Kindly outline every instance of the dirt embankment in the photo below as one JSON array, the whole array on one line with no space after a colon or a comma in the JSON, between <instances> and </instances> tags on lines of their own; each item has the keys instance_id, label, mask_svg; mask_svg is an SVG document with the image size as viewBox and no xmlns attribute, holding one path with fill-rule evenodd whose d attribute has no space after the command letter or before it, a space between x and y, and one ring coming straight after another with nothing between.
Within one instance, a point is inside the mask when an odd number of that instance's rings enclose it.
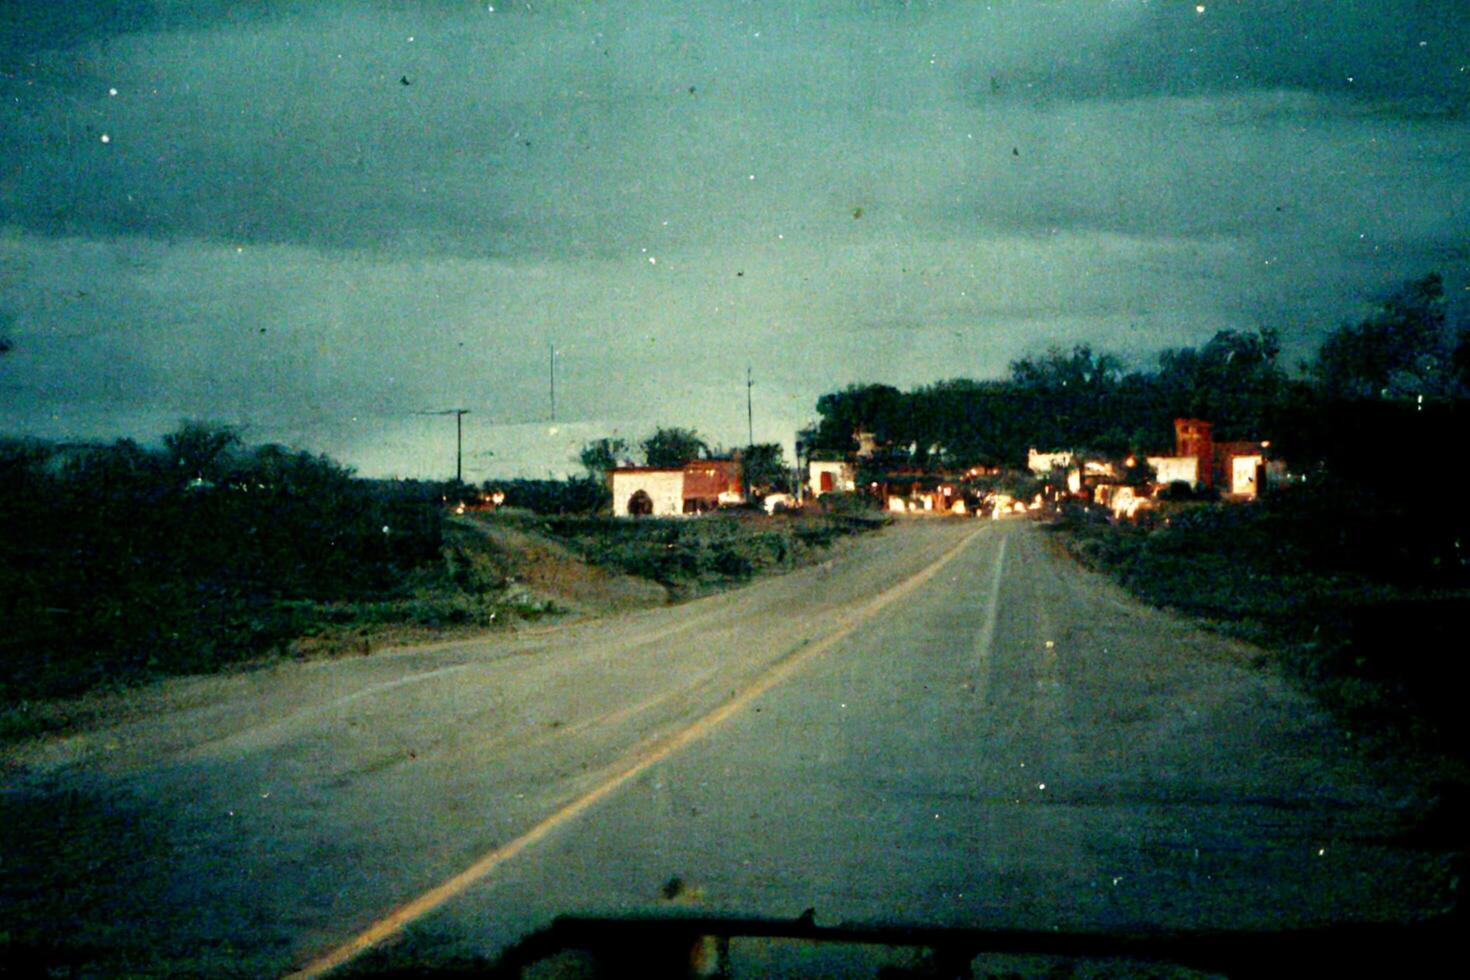
<instances>
[{"instance_id":1,"label":"dirt embankment","mask_svg":"<svg viewBox=\"0 0 1470 980\"><path fill-rule=\"evenodd\" d=\"M576 555L564 545L529 529L488 522L467 523L467 530L481 534L493 546L511 582L521 584L573 614L593 614L622 611L666 603L669 599L668 589L656 582L597 566Z\"/></svg>"}]
</instances>

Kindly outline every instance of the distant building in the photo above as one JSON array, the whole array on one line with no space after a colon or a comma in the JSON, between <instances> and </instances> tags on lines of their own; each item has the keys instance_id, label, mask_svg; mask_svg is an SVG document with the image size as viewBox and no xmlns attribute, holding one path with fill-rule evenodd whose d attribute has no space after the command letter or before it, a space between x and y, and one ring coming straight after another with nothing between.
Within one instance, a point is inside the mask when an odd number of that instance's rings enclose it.
<instances>
[{"instance_id":1,"label":"distant building","mask_svg":"<svg viewBox=\"0 0 1470 980\"><path fill-rule=\"evenodd\" d=\"M692 460L683 467L684 479L683 496L685 513L694 513L714 509L719 506L739 504L745 501L742 464L739 459Z\"/></svg>"},{"instance_id":2,"label":"distant building","mask_svg":"<svg viewBox=\"0 0 1470 980\"><path fill-rule=\"evenodd\" d=\"M1193 487L1199 480L1199 460L1193 456L1150 456L1146 458L1147 464L1154 469L1156 482L1167 485L1176 482L1184 482Z\"/></svg>"},{"instance_id":3,"label":"distant building","mask_svg":"<svg viewBox=\"0 0 1470 980\"><path fill-rule=\"evenodd\" d=\"M1266 466L1265 452L1268 443L1252 441L1214 443L1214 463L1218 482L1223 492L1239 497L1255 497L1263 485Z\"/></svg>"},{"instance_id":4,"label":"distant building","mask_svg":"<svg viewBox=\"0 0 1470 980\"><path fill-rule=\"evenodd\" d=\"M979 497L967 490L962 476L916 468L907 468L876 475L871 484L865 490L877 499L884 510L895 513L969 514L979 503Z\"/></svg>"},{"instance_id":5,"label":"distant building","mask_svg":"<svg viewBox=\"0 0 1470 980\"><path fill-rule=\"evenodd\" d=\"M1027 466L1031 472L1039 474L1048 474L1056 467L1068 467L1072 466L1075 454L1069 451L1041 452L1032 447L1028 452Z\"/></svg>"},{"instance_id":6,"label":"distant building","mask_svg":"<svg viewBox=\"0 0 1470 980\"><path fill-rule=\"evenodd\" d=\"M1181 480L1203 487L1219 487L1222 493L1241 498L1253 498L1258 494L1264 482L1267 467L1266 452L1271 443L1264 441L1244 441L1216 442L1213 437L1212 424L1206 420L1181 418L1175 420L1176 444L1174 457L1149 457L1148 462L1155 467L1158 482L1165 483Z\"/></svg>"},{"instance_id":7,"label":"distant building","mask_svg":"<svg viewBox=\"0 0 1470 980\"><path fill-rule=\"evenodd\" d=\"M742 464L737 460L694 460L681 467L618 467L607 472L615 516L678 516L701 513L724 505L744 503Z\"/></svg>"},{"instance_id":8,"label":"distant building","mask_svg":"<svg viewBox=\"0 0 1470 980\"><path fill-rule=\"evenodd\" d=\"M856 490L856 480L857 468L855 463L847 461L831 461L813 460L808 463L809 484L813 497L819 497L825 493L838 492L852 492Z\"/></svg>"},{"instance_id":9,"label":"distant building","mask_svg":"<svg viewBox=\"0 0 1470 980\"><path fill-rule=\"evenodd\" d=\"M1206 488L1213 485L1214 459L1212 422L1196 419L1176 418L1174 422L1176 439L1175 457L1193 457L1199 461L1197 482Z\"/></svg>"}]
</instances>

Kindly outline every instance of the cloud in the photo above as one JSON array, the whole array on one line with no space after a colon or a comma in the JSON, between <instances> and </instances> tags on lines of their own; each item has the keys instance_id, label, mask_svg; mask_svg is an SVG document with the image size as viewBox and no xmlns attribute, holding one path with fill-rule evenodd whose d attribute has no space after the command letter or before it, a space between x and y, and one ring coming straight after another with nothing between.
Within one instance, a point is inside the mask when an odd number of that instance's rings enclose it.
<instances>
[{"instance_id":1,"label":"cloud","mask_svg":"<svg viewBox=\"0 0 1470 980\"><path fill-rule=\"evenodd\" d=\"M1393 229L1434 236L1465 224L1462 164L1470 143L1470 126L1446 121L1420 121L1337 114L1335 99L1303 93L1262 92L1252 94L1068 104L1016 113L1007 126L1015 146L973 158L946 196L959 205L950 212L955 223L975 222L989 228L1071 229L1191 237L1245 236L1288 239L1304 234L1325 241Z\"/></svg>"},{"instance_id":2,"label":"cloud","mask_svg":"<svg viewBox=\"0 0 1470 980\"><path fill-rule=\"evenodd\" d=\"M342 454L372 472L441 472L445 435L412 412L470 406L477 432L545 422L548 341L558 346L559 418L591 425L693 424L718 442L744 440L744 367L755 369L757 439L790 438L822 392L857 380L912 385L958 375L991 376L1026 351L1082 341L1135 354L1206 339L1217 329L1278 325L1301 352L1364 294L1433 268L1464 278L1466 119L1439 107L1457 14L1419 15L1401 4L1246 4L1074 3L522 4L198 3L30 4L0 79L0 299L16 348L1 363L9 428L63 434L158 433L186 414L252 423L259 434ZM1338 56L1326 36L1387 80L1348 89L1327 80ZM487 466L511 466L566 449L528 434ZM1384 39L1383 23L1428 41L1407 50ZM1421 55L1436 66L1408 78Z\"/></svg>"},{"instance_id":3,"label":"cloud","mask_svg":"<svg viewBox=\"0 0 1470 980\"><path fill-rule=\"evenodd\" d=\"M555 5L513 17L469 4L430 10L355 4L309 5L290 16L227 18L208 10L187 19L172 8L122 18L116 35L100 37L95 17L67 49L31 52L28 66L5 86L3 150L26 162L0 180L0 197L15 220L46 234L135 234L349 249L452 251L470 255L605 255L619 252L677 212L684 218L665 234L727 240L747 237L765 222L815 200L843 217L855 206L897 205L890 188L920 165L959 104L951 79L962 56L988 29L959 8L945 15L892 5L806 4L739 8ZM1034 52L1079 33L1042 17L1026 32L1009 25L993 44Z\"/></svg>"},{"instance_id":4,"label":"cloud","mask_svg":"<svg viewBox=\"0 0 1470 980\"><path fill-rule=\"evenodd\" d=\"M1349 97L1417 115L1426 112L1461 115L1470 107L1470 84L1463 57L1465 37L1470 36L1470 9L1461 4L1392 0L1345 3L1335 0L1202 0L1143 2L1136 5L1139 16L1121 33L1095 45L1081 45L1039 64L1028 64L1013 71L997 70L977 58L967 88L975 100L1010 97L1032 100L1077 99L1131 99L1149 96L1195 96L1283 89Z\"/></svg>"}]
</instances>

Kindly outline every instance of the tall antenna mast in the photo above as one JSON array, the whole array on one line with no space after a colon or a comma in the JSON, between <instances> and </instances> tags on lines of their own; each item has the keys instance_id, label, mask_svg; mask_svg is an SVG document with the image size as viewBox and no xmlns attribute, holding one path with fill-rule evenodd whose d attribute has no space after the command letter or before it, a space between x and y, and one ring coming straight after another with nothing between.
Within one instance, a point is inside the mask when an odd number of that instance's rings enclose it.
<instances>
[{"instance_id":1,"label":"tall antenna mast","mask_svg":"<svg viewBox=\"0 0 1470 980\"><path fill-rule=\"evenodd\" d=\"M748 433L748 446L753 446L753 428L752 389L753 383L750 366L747 366L747 411Z\"/></svg>"},{"instance_id":2,"label":"tall antenna mast","mask_svg":"<svg viewBox=\"0 0 1470 980\"><path fill-rule=\"evenodd\" d=\"M555 355L554 342L548 341L548 350L549 386L550 421L554 422L556 417L555 361Z\"/></svg>"}]
</instances>

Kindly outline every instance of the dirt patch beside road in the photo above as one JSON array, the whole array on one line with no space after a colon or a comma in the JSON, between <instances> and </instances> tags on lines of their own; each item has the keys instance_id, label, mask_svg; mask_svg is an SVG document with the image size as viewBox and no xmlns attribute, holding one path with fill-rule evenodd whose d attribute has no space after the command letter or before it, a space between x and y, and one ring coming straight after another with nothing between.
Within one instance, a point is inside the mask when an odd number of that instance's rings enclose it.
<instances>
[{"instance_id":1,"label":"dirt patch beside road","mask_svg":"<svg viewBox=\"0 0 1470 980\"><path fill-rule=\"evenodd\" d=\"M619 612L663 604L670 600L667 588L655 582L600 567L578 556L563 544L527 530L506 524L477 522L475 526L503 554L511 575L537 593L551 598L575 614L590 614Z\"/></svg>"}]
</instances>

